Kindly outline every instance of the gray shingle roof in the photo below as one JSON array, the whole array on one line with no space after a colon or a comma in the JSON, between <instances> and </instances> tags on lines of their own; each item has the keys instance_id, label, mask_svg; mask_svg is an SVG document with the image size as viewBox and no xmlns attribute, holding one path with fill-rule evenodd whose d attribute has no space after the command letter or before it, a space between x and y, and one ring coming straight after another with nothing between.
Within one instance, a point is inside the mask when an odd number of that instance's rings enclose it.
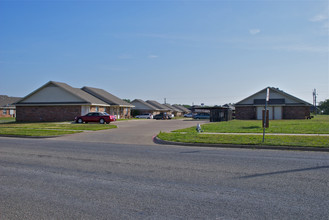
<instances>
[{"instance_id":1,"label":"gray shingle roof","mask_svg":"<svg viewBox=\"0 0 329 220\"><path fill-rule=\"evenodd\" d=\"M18 97L10 97L6 95L0 95L0 107L14 107L13 103L14 103L20 100L22 98Z\"/></svg>"},{"instance_id":2,"label":"gray shingle roof","mask_svg":"<svg viewBox=\"0 0 329 220\"><path fill-rule=\"evenodd\" d=\"M28 104L34 104L32 103L25 103L24 100L32 96L42 89L47 87L48 86L53 85L59 87L77 97L81 99L82 99L85 104L95 105L108 106L108 104L97 98L82 90L78 88L74 88L65 83L52 81L47 82L45 85L34 91L16 103L17 104L21 105ZM48 104L46 103L38 103L41 104ZM64 103L67 104L71 104L69 103Z\"/></svg>"},{"instance_id":3,"label":"gray shingle roof","mask_svg":"<svg viewBox=\"0 0 329 220\"><path fill-rule=\"evenodd\" d=\"M260 93L264 92L269 88L270 90L270 97L271 95L271 90L276 92L280 94L285 97L288 97L297 102L301 105L311 106L312 104L309 103L296 97L289 94L277 88L274 87L267 87L255 93L256 94L251 95L244 99L236 103L234 106L239 106L243 102L246 100L247 100ZM265 100L265 97L264 98Z\"/></svg>"},{"instance_id":4,"label":"gray shingle roof","mask_svg":"<svg viewBox=\"0 0 329 220\"><path fill-rule=\"evenodd\" d=\"M83 87L82 90L90 94L107 103L107 104L120 106L125 107L134 107L131 104L117 97L102 89L89 87Z\"/></svg>"},{"instance_id":5,"label":"gray shingle roof","mask_svg":"<svg viewBox=\"0 0 329 220\"><path fill-rule=\"evenodd\" d=\"M140 99L136 99L132 101L132 104L135 106L134 109L143 110L149 110L156 111L160 110L160 109Z\"/></svg>"},{"instance_id":6,"label":"gray shingle roof","mask_svg":"<svg viewBox=\"0 0 329 220\"><path fill-rule=\"evenodd\" d=\"M162 104L167 107L173 111L178 112L183 112L183 111L169 104Z\"/></svg>"},{"instance_id":7,"label":"gray shingle roof","mask_svg":"<svg viewBox=\"0 0 329 220\"><path fill-rule=\"evenodd\" d=\"M166 106L163 105L156 101L152 100L147 100L146 102L161 110L170 111L171 109Z\"/></svg>"},{"instance_id":8,"label":"gray shingle roof","mask_svg":"<svg viewBox=\"0 0 329 220\"><path fill-rule=\"evenodd\" d=\"M190 110L185 107L181 105L177 105L176 104L172 105L176 108L177 108L183 111L184 112L190 112Z\"/></svg>"},{"instance_id":9,"label":"gray shingle roof","mask_svg":"<svg viewBox=\"0 0 329 220\"><path fill-rule=\"evenodd\" d=\"M64 83L54 82L52 82L60 87L61 87L75 95L90 103L91 104L99 104L106 105L106 103L94 96L93 96L86 92L78 88L74 88Z\"/></svg>"}]
</instances>

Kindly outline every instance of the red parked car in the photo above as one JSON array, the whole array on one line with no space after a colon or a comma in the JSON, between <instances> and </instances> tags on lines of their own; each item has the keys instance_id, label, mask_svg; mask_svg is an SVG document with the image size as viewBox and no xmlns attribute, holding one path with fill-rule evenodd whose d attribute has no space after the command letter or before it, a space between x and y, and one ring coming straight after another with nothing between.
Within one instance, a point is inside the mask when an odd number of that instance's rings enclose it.
<instances>
[{"instance_id":1,"label":"red parked car","mask_svg":"<svg viewBox=\"0 0 329 220\"><path fill-rule=\"evenodd\" d=\"M77 123L81 123L86 122L84 123L93 122L99 122L101 124L108 123L108 125L111 121L115 121L116 120L115 116L109 114L105 112L91 112L83 116L79 116L75 118L75 120Z\"/></svg>"}]
</instances>

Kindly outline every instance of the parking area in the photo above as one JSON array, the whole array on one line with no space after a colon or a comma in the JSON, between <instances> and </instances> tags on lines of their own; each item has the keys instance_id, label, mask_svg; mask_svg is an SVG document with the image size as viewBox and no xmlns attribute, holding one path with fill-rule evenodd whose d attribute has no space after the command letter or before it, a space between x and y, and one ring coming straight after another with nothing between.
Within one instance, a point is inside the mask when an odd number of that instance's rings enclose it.
<instances>
[{"instance_id":1,"label":"parking area","mask_svg":"<svg viewBox=\"0 0 329 220\"><path fill-rule=\"evenodd\" d=\"M118 126L117 129L104 130L100 131L85 132L72 135L68 135L60 137L54 139L88 142L97 142L106 143L125 144L148 145L154 145L152 138L160 132L160 131L167 132L178 129L190 127L195 126L199 123L202 124L208 122L200 120L197 121L189 119L167 120L138 120L118 121L110 123Z\"/></svg>"}]
</instances>

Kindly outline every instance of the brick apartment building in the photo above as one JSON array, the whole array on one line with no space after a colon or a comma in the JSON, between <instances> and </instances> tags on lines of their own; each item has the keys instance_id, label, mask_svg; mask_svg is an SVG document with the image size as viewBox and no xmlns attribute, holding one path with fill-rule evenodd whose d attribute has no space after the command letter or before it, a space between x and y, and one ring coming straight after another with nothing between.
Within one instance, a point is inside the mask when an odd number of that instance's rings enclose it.
<instances>
[{"instance_id":1,"label":"brick apartment building","mask_svg":"<svg viewBox=\"0 0 329 220\"><path fill-rule=\"evenodd\" d=\"M269 88L269 101L267 107L269 111L269 120L292 119L304 119L310 117L310 110L311 104L296 97L282 91L277 88L268 87L246 98L235 104L235 115L236 119L247 120L253 120L251 119L262 120L262 112L264 108L265 104L266 96L267 92L267 88Z\"/></svg>"},{"instance_id":2,"label":"brick apartment building","mask_svg":"<svg viewBox=\"0 0 329 220\"><path fill-rule=\"evenodd\" d=\"M12 104L20 100L22 98L16 97L10 97L6 95L0 95L0 117L15 117L16 113L16 110L15 105Z\"/></svg>"},{"instance_id":3,"label":"brick apartment building","mask_svg":"<svg viewBox=\"0 0 329 220\"><path fill-rule=\"evenodd\" d=\"M79 88L74 88L64 83L51 81L34 91L19 101L15 103L16 107L16 121L21 122L40 122L45 121L49 122L54 121L73 121L76 116L87 114L89 112L97 112L95 111L113 113L110 108L119 108L119 110L115 112L117 117L121 117L120 113L125 116L130 117L130 108L133 106L123 101L118 105L113 106L113 103L109 103L109 100L103 99L103 100ZM126 112L120 111L120 104L124 105ZM119 99L103 90L110 97ZM101 89L93 89L97 91Z\"/></svg>"}]
</instances>

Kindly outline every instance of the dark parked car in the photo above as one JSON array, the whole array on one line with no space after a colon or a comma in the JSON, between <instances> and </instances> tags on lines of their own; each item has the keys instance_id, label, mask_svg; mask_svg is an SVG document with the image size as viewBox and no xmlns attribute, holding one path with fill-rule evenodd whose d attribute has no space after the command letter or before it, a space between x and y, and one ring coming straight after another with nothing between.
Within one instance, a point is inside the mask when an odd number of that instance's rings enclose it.
<instances>
[{"instance_id":1,"label":"dark parked car","mask_svg":"<svg viewBox=\"0 0 329 220\"><path fill-rule=\"evenodd\" d=\"M75 118L75 120L77 123L81 123L86 122L84 123L93 122L99 122L101 124L108 123L108 125L111 121L115 121L116 120L115 116L109 114L105 112L91 112L83 116L79 116Z\"/></svg>"},{"instance_id":2,"label":"dark parked car","mask_svg":"<svg viewBox=\"0 0 329 220\"><path fill-rule=\"evenodd\" d=\"M189 114L184 114L184 117L191 118L193 117L193 114L191 113L187 113Z\"/></svg>"},{"instance_id":3,"label":"dark parked car","mask_svg":"<svg viewBox=\"0 0 329 220\"><path fill-rule=\"evenodd\" d=\"M171 117L169 114L163 113L159 113L161 114L158 114L152 117L154 118L152 119L161 120L171 119Z\"/></svg>"},{"instance_id":4,"label":"dark parked car","mask_svg":"<svg viewBox=\"0 0 329 220\"><path fill-rule=\"evenodd\" d=\"M193 115L193 119L210 119L210 114L208 113L199 113L195 115Z\"/></svg>"}]
</instances>

